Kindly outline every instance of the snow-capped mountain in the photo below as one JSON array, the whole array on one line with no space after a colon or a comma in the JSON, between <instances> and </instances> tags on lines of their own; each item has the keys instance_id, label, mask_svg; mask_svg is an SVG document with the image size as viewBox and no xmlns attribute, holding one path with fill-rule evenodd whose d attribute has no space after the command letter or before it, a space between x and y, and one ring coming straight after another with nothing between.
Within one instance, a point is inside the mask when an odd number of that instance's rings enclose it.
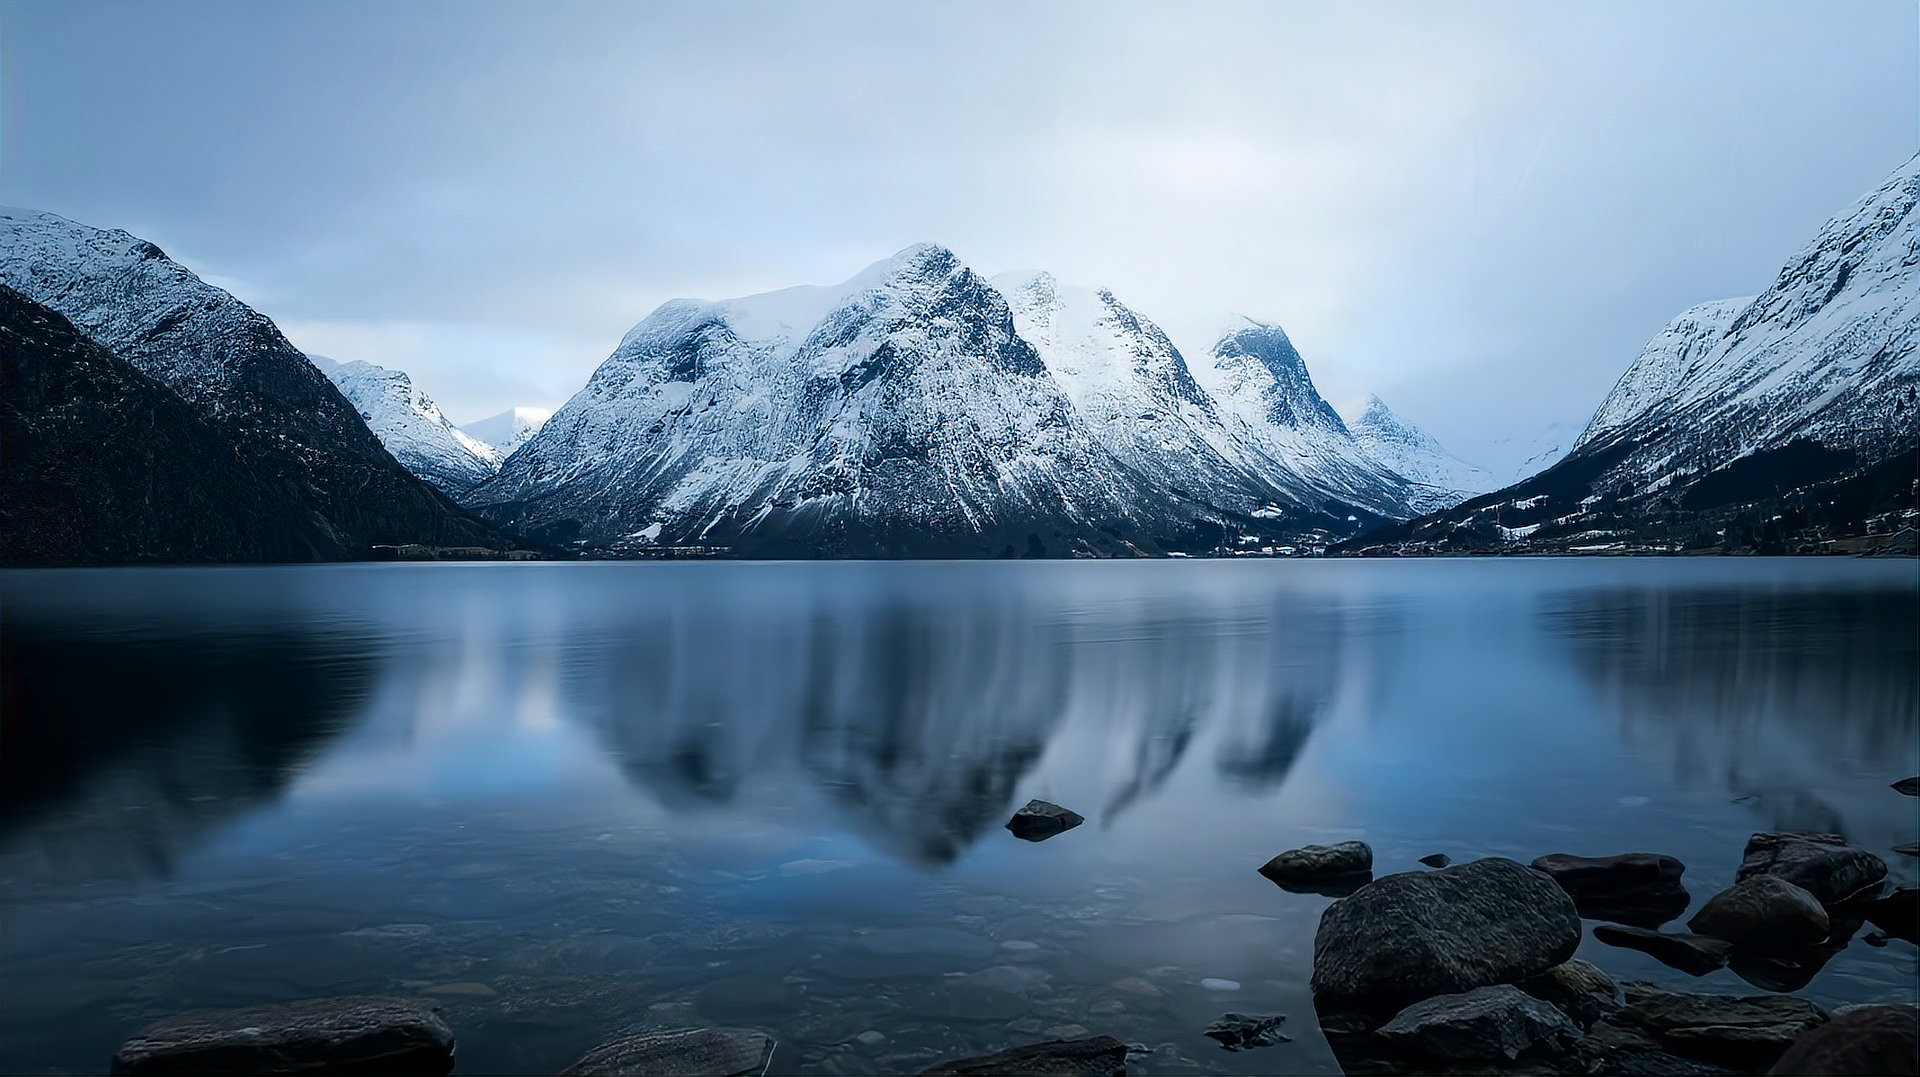
<instances>
[{"instance_id":1,"label":"snow-capped mountain","mask_svg":"<svg viewBox=\"0 0 1920 1077\"><path fill-rule=\"evenodd\" d=\"M1449 453L1438 441L1391 410L1378 396L1370 396L1359 414L1347 420L1347 429L1367 453L1391 471L1435 491L1421 511L1433 511L1456 504L1473 495L1491 490L1497 485L1491 474Z\"/></svg>"},{"instance_id":2,"label":"snow-capped mountain","mask_svg":"<svg viewBox=\"0 0 1920 1077\"><path fill-rule=\"evenodd\" d=\"M403 372L360 361L341 363L309 352L308 358L326 375L357 410L369 428L394 457L412 473L454 498L495 473L503 456L496 449L449 423L432 399Z\"/></svg>"},{"instance_id":3,"label":"snow-capped mountain","mask_svg":"<svg viewBox=\"0 0 1920 1077\"><path fill-rule=\"evenodd\" d=\"M467 502L497 521L545 537L597 546L724 545L742 553L793 556L970 556L1129 553L1216 547L1231 533L1278 537L1352 529L1349 504L1302 503L1253 514L1260 500L1236 489L1237 502L1193 471L1169 477L1127 461L1172 459L1158 444L1195 444L1178 417L1207 410L1164 335L1101 298L1083 329L1141 345L1148 354L1126 358L1128 378L1114 380L1113 357L1059 345L1071 332L1048 338L1058 360L1072 352L1088 364L1065 382L1096 407L1084 414L1035 346L1022 335L1005 297L941 246L910 247L839 286L795 288L726 302L670 301L634 328L591 380ZM1125 414L1151 418L1138 436L1117 434L1109 418ZM1024 317L1052 325L1037 295Z\"/></svg>"},{"instance_id":4,"label":"snow-capped mountain","mask_svg":"<svg viewBox=\"0 0 1920 1077\"><path fill-rule=\"evenodd\" d=\"M554 413L549 409L527 406L517 406L492 416L463 425L459 428L470 437L492 448L502 461L533 436Z\"/></svg>"},{"instance_id":5,"label":"snow-capped mountain","mask_svg":"<svg viewBox=\"0 0 1920 1077\"><path fill-rule=\"evenodd\" d=\"M0 281L63 316L94 342L173 392L236 439L253 469L295 494L320 519L317 544L272 555L286 560L365 556L372 543L423 542L457 545L495 545L501 537L411 475L385 450L339 391L262 315L170 259L156 246L126 233L92 228L49 213L0 209Z\"/></svg>"},{"instance_id":6,"label":"snow-capped mountain","mask_svg":"<svg viewBox=\"0 0 1920 1077\"><path fill-rule=\"evenodd\" d=\"M1211 364L1199 376L1216 403L1241 460L1277 486L1352 505L1378 519L1404 519L1433 495L1380 465L1354 437L1336 411L1320 396L1297 349L1280 326L1240 317L1229 325L1211 349Z\"/></svg>"},{"instance_id":7,"label":"snow-capped mountain","mask_svg":"<svg viewBox=\"0 0 1920 1077\"><path fill-rule=\"evenodd\" d=\"M1435 516L1388 528L1353 545L1408 548L1599 549L1618 548L1845 549L1912 524L1919 434L1920 354L1920 154L1896 169L1885 184L1830 221L1782 270L1769 288L1753 299L1703 304L1684 313L1657 334L1617 384L1567 457L1540 475Z\"/></svg>"}]
</instances>

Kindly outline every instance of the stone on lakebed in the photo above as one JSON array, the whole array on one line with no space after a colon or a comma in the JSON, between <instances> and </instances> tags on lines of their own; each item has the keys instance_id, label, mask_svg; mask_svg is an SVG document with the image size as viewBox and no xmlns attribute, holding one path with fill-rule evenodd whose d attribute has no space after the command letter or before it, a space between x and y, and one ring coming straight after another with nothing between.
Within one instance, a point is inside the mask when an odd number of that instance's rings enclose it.
<instances>
[{"instance_id":1,"label":"stone on lakebed","mask_svg":"<svg viewBox=\"0 0 1920 1077\"><path fill-rule=\"evenodd\" d=\"M1013 1048L987 1055L970 1057L942 1063L922 1072L923 1077L996 1077L1000 1075L1034 1075L1038 1077L1119 1077L1126 1072L1127 1045L1111 1037L1102 1035L1080 1039L1053 1041Z\"/></svg>"},{"instance_id":2,"label":"stone on lakebed","mask_svg":"<svg viewBox=\"0 0 1920 1077\"><path fill-rule=\"evenodd\" d=\"M1727 940L1711 936L1681 933L1665 933L1639 927L1603 924L1595 927L1592 933L1597 940L1608 945L1640 951L1673 968L1693 976L1702 976L1726 966L1733 947Z\"/></svg>"},{"instance_id":3,"label":"stone on lakebed","mask_svg":"<svg viewBox=\"0 0 1920 1077\"><path fill-rule=\"evenodd\" d=\"M746 1028L678 1028L649 1031L617 1039L593 1048L562 1073L571 1077L614 1077L618 1075L649 1075L694 1074L739 1077L764 1073L775 1043L766 1033Z\"/></svg>"},{"instance_id":4,"label":"stone on lakebed","mask_svg":"<svg viewBox=\"0 0 1920 1077\"><path fill-rule=\"evenodd\" d=\"M1553 1055L1567 1050L1583 1036L1583 1031L1557 1008L1508 984L1497 984L1462 993L1431 997L1406 1007L1374 1033L1398 1049L1450 1060L1515 1059L1526 1053Z\"/></svg>"},{"instance_id":5,"label":"stone on lakebed","mask_svg":"<svg viewBox=\"0 0 1920 1077\"><path fill-rule=\"evenodd\" d=\"M274 1074L344 1072L445 1075L453 1068L454 1035L429 1002L408 998L384 996L346 996L236 1009L187 1012L149 1025L124 1044L112 1059L112 1074Z\"/></svg>"}]
</instances>

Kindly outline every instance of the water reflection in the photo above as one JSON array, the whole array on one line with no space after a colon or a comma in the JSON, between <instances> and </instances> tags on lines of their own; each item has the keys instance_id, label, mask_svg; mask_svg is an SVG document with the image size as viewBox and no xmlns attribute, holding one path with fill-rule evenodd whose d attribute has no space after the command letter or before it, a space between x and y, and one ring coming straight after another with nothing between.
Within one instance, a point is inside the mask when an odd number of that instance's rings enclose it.
<instances>
[{"instance_id":1,"label":"water reflection","mask_svg":"<svg viewBox=\"0 0 1920 1077\"><path fill-rule=\"evenodd\" d=\"M1668 759L1682 786L1723 788L1750 810L1764 829L1822 831L1882 846L1894 840L1885 803L1858 801L1862 791L1848 782L1865 768L1899 767L1920 753L1920 624L1910 590L1842 588L1818 593L1778 588L1723 589L1612 589L1551 596L1542 612L1550 633L1565 641L1575 668L1600 691L1626 742L1647 754Z\"/></svg>"},{"instance_id":2,"label":"water reflection","mask_svg":"<svg viewBox=\"0 0 1920 1077\"><path fill-rule=\"evenodd\" d=\"M359 712L376 667L363 642L345 636L276 630L253 634L199 634L171 639L103 637L71 626L9 618L0 627L0 729L0 843L10 875L64 878L165 875L177 857L218 824L270 799Z\"/></svg>"}]
</instances>

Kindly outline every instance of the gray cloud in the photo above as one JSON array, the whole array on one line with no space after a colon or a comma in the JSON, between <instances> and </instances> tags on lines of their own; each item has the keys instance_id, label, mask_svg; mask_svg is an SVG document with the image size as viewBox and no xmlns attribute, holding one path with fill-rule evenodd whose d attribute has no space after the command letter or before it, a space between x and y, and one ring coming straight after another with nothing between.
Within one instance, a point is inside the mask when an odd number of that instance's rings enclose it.
<instances>
[{"instance_id":1,"label":"gray cloud","mask_svg":"<svg viewBox=\"0 0 1920 1077\"><path fill-rule=\"evenodd\" d=\"M1239 311L1285 323L1331 398L1377 392L1465 456L1503 467L1498 438L1526 438L1552 420L1580 422L1665 319L1700 300L1757 291L1824 219L1870 188L1920 144L1920 36L1911 2L1144 4L89 3L64 0L0 6L0 199L142 233L281 321L304 347L407 368L461 420L520 403L555 404L659 301L839 280L911 241L939 240L983 272L1029 267L1112 288L1198 358L1224 315Z\"/></svg>"}]
</instances>

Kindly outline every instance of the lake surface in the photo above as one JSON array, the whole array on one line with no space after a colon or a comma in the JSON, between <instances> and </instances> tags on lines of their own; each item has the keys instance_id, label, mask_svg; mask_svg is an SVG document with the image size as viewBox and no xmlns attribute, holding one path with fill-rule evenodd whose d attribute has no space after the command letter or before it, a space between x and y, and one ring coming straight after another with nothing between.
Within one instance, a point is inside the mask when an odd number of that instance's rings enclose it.
<instances>
[{"instance_id":1,"label":"lake surface","mask_svg":"<svg viewBox=\"0 0 1920 1077\"><path fill-rule=\"evenodd\" d=\"M646 1025L746 1024L777 1036L776 1072L916 1072L940 1059L1054 1036L1105 1033L1143 1045L1134 1073L1337 1073L1306 988L1321 897L1281 892L1254 870L1281 849L1358 837L1373 845L1378 873L1420 869L1416 858L1658 851L1682 858L1696 903L1730 883L1748 834L1783 827L1836 831L1886 857L1897 882L1915 882L1916 803L1886 786L1920 770L1914 561L1594 560L402 565L13 572L0 574L5 740L0 756L0 1072L98 1072L128 1033L171 1012L346 993L422 993L439 999L458 1039L459 1073L555 1073L599 1041ZM1799 993L1823 1004L1916 998L1916 949L1853 941ZM1579 954L1615 975L1704 990L1759 993L1726 969L1697 979L1587 937ZM1224 1012L1286 1015L1294 1043L1230 1054L1199 1033ZM1088 823L1041 844L1016 841L1001 825L1030 796L1075 808Z\"/></svg>"}]
</instances>

